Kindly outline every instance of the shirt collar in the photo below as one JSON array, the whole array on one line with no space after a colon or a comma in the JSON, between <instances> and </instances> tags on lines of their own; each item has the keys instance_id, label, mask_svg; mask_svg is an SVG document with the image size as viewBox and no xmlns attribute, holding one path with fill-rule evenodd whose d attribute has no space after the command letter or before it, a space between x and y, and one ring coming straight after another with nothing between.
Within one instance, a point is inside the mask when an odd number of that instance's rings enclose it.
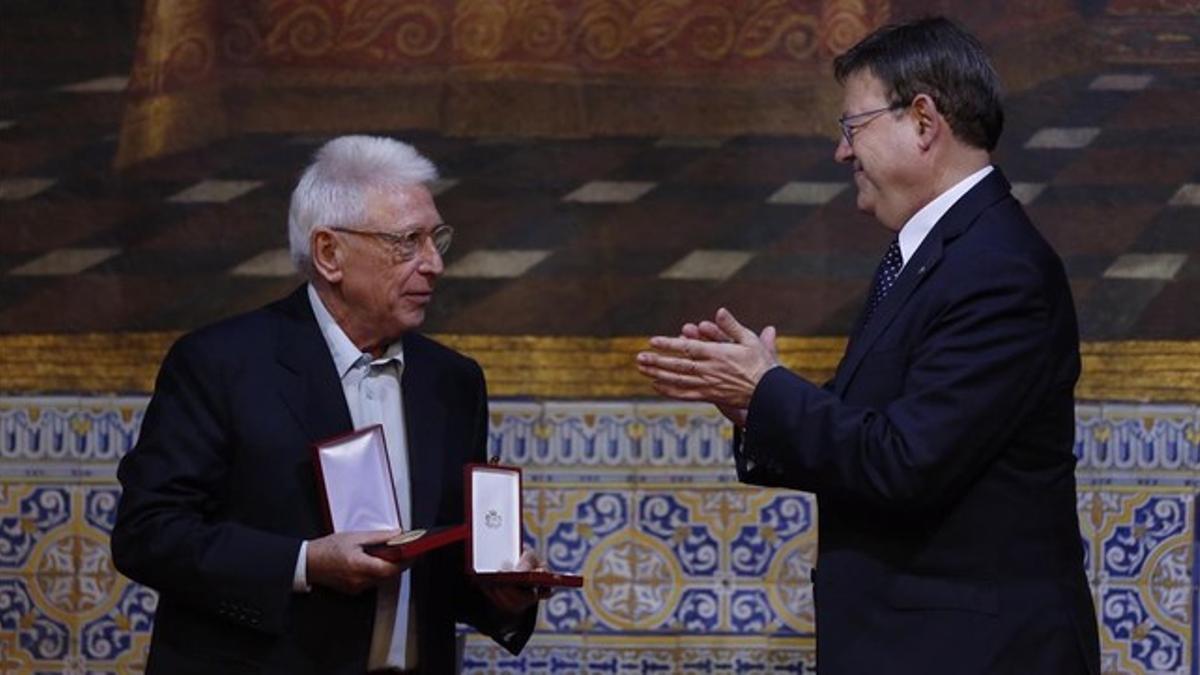
<instances>
[{"instance_id":1,"label":"shirt collar","mask_svg":"<svg viewBox=\"0 0 1200 675\"><path fill-rule=\"evenodd\" d=\"M906 264L935 225L960 198L993 170L993 166L989 165L963 179L927 204L911 217L900 230L898 237L903 263Z\"/></svg>"},{"instance_id":2,"label":"shirt collar","mask_svg":"<svg viewBox=\"0 0 1200 675\"><path fill-rule=\"evenodd\" d=\"M390 361L395 361L399 370L403 369L403 356L402 341L398 340L390 344L380 358L375 359L369 354L363 352L349 339L333 317L311 283L307 287L307 294L315 317L324 339L330 351L339 379L344 377L352 369L361 363L368 363L372 365L382 365Z\"/></svg>"}]
</instances>

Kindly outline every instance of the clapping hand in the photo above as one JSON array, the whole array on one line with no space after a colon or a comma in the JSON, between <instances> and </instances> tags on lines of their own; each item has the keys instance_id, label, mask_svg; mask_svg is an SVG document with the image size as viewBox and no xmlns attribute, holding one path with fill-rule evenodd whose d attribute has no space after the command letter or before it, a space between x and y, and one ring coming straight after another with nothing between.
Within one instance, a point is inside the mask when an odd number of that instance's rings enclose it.
<instances>
[{"instance_id":1,"label":"clapping hand","mask_svg":"<svg viewBox=\"0 0 1200 675\"><path fill-rule=\"evenodd\" d=\"M716 313L715 320L683 325L680 337L654 336L650 341L651 350L637 354L637 366L640 372L650 379L655 390L668 397L688 401L706 401L714 404L735 424L744 425L747 407L758 383L767 371L778 365L775 328L769 325L759 335L739 323L728 310L721 308Z\"/></svg>"}]
</instances>

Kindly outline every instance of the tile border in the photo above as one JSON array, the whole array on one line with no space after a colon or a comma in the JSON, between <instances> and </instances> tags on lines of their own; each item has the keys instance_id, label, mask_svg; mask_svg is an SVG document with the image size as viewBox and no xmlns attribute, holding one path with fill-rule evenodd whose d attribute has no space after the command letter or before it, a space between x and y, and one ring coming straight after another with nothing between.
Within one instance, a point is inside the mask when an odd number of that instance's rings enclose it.
<instances>
[{"instance_id":1,"label":"tile border","mask_svg":"<svg viewBox=\"0 0 1200 675\"><path fill-rule=\"evenodd\" d=\"M547 399L605 399L652 398L655 394L633 366L636 353L646 347L647 336L603 337L468 335L437 334L430 336L478 360L487 374L490 394L500 397L535 397ZM122 393L150 393L162 357L179 332L133 332L95 334L0 334L0 396L64 392L93 394ZM1075 392L1078 401L1128 401L1144 403L1200 403L1200 340L1087 342L1082 344L1083 374ZM845 337L781 337L778 342L782 363L816 382L831 378L845 346Z\"/></svg>"}]
</instances>

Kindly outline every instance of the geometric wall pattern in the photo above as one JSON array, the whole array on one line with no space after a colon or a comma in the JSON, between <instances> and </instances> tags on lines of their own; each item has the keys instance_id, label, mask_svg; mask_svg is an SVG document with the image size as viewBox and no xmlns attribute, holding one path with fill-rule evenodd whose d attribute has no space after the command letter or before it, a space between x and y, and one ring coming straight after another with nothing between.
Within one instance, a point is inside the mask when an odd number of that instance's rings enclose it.
<instances>
[{"instance_id":1,"label":"geometric wall pattern","mask_svg":"<svg viewBox=\"0 0 1200 675\"><path fill-rule=\"evenodd\" d=\"M709 406L651 402L536 402L499 400L492 403L490 448L502 461L524 467L526 539L557 569L587 575L586 588L560 592L542 604L538 629L525 652L515 658L481 638L468 636L464 660L465 672L815 672L811 569L815 564L817 508L811 494L745 487L736 482L729 454L730 428ZM128 672L142 669L157 595L114 572L107 547L119 488L114 480L115 462L134 442L146 401L145 397L0 397L0 672ZM1200 406L1081 404L1076 409L1078 503L1088 575L1101 624L1103 672L1197 674L1198 496L1200 489Z\"/></svg>"}]
</instances>

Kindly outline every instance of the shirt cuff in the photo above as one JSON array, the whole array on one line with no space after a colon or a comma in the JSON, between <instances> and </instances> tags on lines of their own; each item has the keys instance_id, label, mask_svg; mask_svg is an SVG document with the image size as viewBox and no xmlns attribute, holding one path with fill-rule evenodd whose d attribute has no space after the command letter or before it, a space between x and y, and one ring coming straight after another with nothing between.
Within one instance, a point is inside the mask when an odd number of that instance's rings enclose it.
<instances>
[{"instance_id":1,"label":"shirt cuff","mask_svg":"<svg viewBox=\"0 0 1200 675\"><path fill-rule=\"evenodd\" d=\"M301 592L305 593L311 591L311 587L307 582L307 568L306 563L307 541L302 541L299 551L294 571L292 588L294 592Z\"/></svg>"}]
</instances>

